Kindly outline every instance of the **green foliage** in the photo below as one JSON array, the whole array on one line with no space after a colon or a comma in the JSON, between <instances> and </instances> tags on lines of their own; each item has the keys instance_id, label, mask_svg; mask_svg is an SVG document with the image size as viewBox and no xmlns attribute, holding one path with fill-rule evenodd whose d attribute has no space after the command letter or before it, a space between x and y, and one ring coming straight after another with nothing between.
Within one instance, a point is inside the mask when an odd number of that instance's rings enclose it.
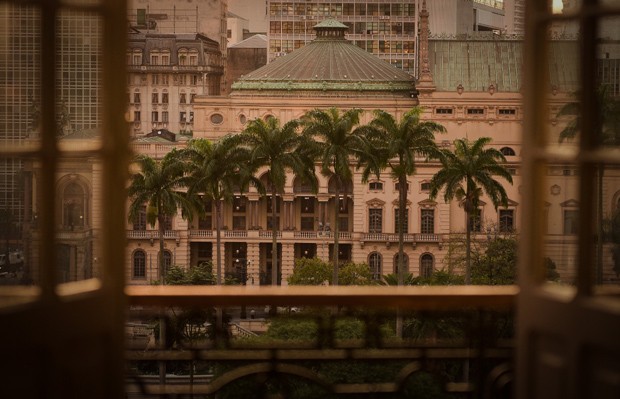
<instances>
[{"instance_id":1,"label":"green foliage","mask_svg":"<svg viewBox=\"0 0 620 399\"><path fill-rule=\"evenodd\" d=\"M491 240L488 244L484 255L474 261L472 265L472 283L482 285L508 285L516 283L516 276L518 245L516 238L500 238L498 237Z\"/></svg>"},{"instance_id":2,"label":"green foliage","mask_svg":"<svg viewBox=\"0 0 620 399\"><path fill-rule=\"evenodd\" d=\"M289 276L287 280L290 285L323 285L330 282L332 271L331 265L317 258L300 258L295 260L295 264L293 274Z\"/></svg>"},{"instance_id":3,"label":"green foliage","mask_svg":"<svg viewBox=\"0 0 620 399\"><path fill-rule=\"evenodd\" d=\"M382 285L397 286L398 284L398 275L393 273L385 275L382 276ZM406 273L403 278L403 285L418 285L418 277L414 277L412 273Z\"/></svg>"},{"instance_id":4,"label":"green foliage","mask_svg":"<svg viewBox=\"0 0 620 399\"><path fill-rule=\"evenodd\" d=\"M464 280L463 276L457 275L444 270L436 270L430 277L426 278L420 277L418 281L417 280L417 285L431 285L435 286L448 285L464 285Z\"/></svg>"},{"instance_id":5,"label":"green foliage","mask_svg":"<svg viewBox=\"0 0 620 399\"><path fill-rule=\"evenodd\" d=\"M200 264L191 267L187 270L178 266L171 267L168 271L165 278L165 283L168 285L212 285L215 283L215 279L213 275L213 267L211 262L201 262Z\"/></svg>"},{"instance_id":6,"label":"green foliage","mask_svg":"<svg viewBox=\"0 0 620 399\"><path fill-rule=\"evenodd\" d=\"M373 285L377 284L373 277L369 267L366 263L347 263L339 268L338 274L339 276L339 285Z\"/></svg>"},{"instance_id":7,"label":"green foliage","mask_svg":"<svg viewBox=\"0 0 620 399\"><path fill-rule=\"evenodd\" d=\"M295 260L295 266L292 274L288 278L289 285L320 285L331 284L332 274L332 265L317 258L307 259L309 258L300 258ZM378 283L373 280L372 274L368 265L364 263L357 264L355 263L347 263L338 268L338 276L340 285L373 285Z\"/></svg>"}]
</instances>

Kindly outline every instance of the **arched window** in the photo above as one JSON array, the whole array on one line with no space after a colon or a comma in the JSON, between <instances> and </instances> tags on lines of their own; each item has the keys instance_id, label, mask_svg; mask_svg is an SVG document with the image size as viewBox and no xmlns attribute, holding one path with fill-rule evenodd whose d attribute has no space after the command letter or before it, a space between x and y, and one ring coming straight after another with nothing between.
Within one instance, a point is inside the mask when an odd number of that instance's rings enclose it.
<instances>
[{"instance_id":1,"label":"arched window","mask_svg":"<svg viewBox=\"0 0 620 399\"><path fill-rule=\"evenodd\" d=\"M394 256L393 263L394 274L398 275L399 271L399 265L398 261L399 259L399 255L397 252ZM409 259L408 255L405 253L403 254L404 272L405 274L409 273Z\"/></svg>"},{"instance_id":2,"label":"arched window","mask_svg":"<svg viewBox=\"0 0 620 399\"><path fill-rule=\"evenodd\" d=\"M178 50L178 64L181 65L188 65L188 51L186 48L182 48Z\"/></svg>"},{"instance_id":3,"label":"arched window","mask_svg":"<svg viewBox=\"0 0 620 399\"><path fill-rule=\"evenodd\" d=\"M370 270L373 280L380 280L382 275L382 261L381 254L377 252L374 252L369 255L369 257L368 261Z\"/></svg>"},{"instance_id":4,"label":"arched window","mask_svg":"<svg viewBox=\"0 0 620 399\"><path fill-rule=\"evenodd\" d=\"M504 147L500 149L500 152L505 156L514 156L516 155L515 151L512 148L508 147Z\"/></svg>"},{"instance_id":5,"label":"arched window","mask_svg":"<svg viewBox=\"0 0 620 399\"><path fill-rule=\"evenodd\" d=\"M141 279L146 278L146 253L142 250L136 250L133 255L133 269L132 278L137 279Z\"/></svg>"},{"instance_id":6,"label":"arched window","mask_svg":"<svg viewBox=\"0 0 620 399\"><path fill-rule=\"evenodd\" d=\"M70 182L65 188L63 192L63 225L72 229L75 227L83 227L85 223L85 193L83 187L79 184L75 182Z\"/></svg>"},{"instance_id":7,"label":"arched window","mask_svg":"<svg viewBox=\"0 0 620 399\"><path fill-rule=\"evenodd\" d=\"M421 256L420 263L420 276L426 278L430 278L433 273L433 257L431 254L427 253Z\"/></svg>"},{"instance_id":8,"label":"arched window","mask_svg":"<svg viewBox=\"0 0 620 399\"><path fill-rule=\"evenodd\" d=\"M167 273L172 265L172 254L170 251L166 250L164 250L163 256L163 260L165 273Z\"/></svg>"}]
</instances>

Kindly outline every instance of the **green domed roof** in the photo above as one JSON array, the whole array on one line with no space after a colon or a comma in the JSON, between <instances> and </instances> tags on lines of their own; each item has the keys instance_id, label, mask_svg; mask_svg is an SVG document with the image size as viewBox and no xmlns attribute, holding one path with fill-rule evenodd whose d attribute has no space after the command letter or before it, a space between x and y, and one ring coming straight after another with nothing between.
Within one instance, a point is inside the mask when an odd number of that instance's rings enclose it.
<instances>
[{"instance_id":1,"label":"green domed roof","mask_svg":"<svg viewBox=\"0 0 620 399\"><path fill-rule=\"evenodd\" d=\"M325 20L314 26L317 33L316 39L299 49L278 58L266 65L242 77L232 85L232 95L243 95L247 94L258 95L297 95L301 91L312 91L313 95L324 96L342 95L346 92L365 92L369 94L409 96L415 88L412 76L358 47L343 37L347 26L335 20Z\"/></svg>"}]
</instances>

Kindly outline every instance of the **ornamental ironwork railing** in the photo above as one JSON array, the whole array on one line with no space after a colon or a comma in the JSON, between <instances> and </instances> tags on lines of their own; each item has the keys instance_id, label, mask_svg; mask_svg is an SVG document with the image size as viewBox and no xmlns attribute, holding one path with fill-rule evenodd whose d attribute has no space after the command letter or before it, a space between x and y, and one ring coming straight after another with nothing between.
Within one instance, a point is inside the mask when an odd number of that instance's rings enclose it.
<instances>
[{"instance_id":1,"label":"ornamental ironwork railing","mask_svg":"<svg viewBox=\"0 0 620 399\"><path fill-rule=\"evenodd\" d=\"M270 287L206 286L128 286L126 290L132 326L140 326L140 332L153 330L149 336L128 335L127 355L128 371L126 388L129 397L156 397L160 395L207 398L264 397L300 398L322 397L423 398L511 398L513 379L513 314L517 291L515 286L377 287Z\"/></svg>"}]
</instances>

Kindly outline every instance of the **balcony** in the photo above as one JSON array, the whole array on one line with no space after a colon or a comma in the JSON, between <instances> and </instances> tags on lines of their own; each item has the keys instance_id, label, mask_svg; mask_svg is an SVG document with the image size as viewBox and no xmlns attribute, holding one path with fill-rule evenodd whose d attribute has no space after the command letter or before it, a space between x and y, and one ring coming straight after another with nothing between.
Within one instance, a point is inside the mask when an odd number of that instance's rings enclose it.
<instances>
[{"instance_id":1,"label":"balcony","mask_svg":"<svg viewBox=\"0 0 620 399\"><path fill-rule=\"evenodd\" d=\"M294 397L300 389L321 396L340 397L420 397L420 390L443 392L445 397L509 398L513 382L512 366L514 346L512 332L512 319L518 288L513 286L389 287L302 287L127 286L126 291L132 324L128 324L126 358L128 363L127 390L130 397L155 397L159 395L216 395L224 397L286 397ZM194 319L193 330L185 323L182 335L176 335L174 327L182 315L204 315ZM286 326L301 338L274 334L271 325ZM154 331L159 332L158 320L166 320L166 331L175 337L156 337ZM401 339L394 334L397 319L402 319L405 328ZM264 306L278 309L278 316L270 316ZM218 307L224 315L224 323L217 322ZM350 336L352 326L359 332Z\"/></svg>"}]
</instances>

